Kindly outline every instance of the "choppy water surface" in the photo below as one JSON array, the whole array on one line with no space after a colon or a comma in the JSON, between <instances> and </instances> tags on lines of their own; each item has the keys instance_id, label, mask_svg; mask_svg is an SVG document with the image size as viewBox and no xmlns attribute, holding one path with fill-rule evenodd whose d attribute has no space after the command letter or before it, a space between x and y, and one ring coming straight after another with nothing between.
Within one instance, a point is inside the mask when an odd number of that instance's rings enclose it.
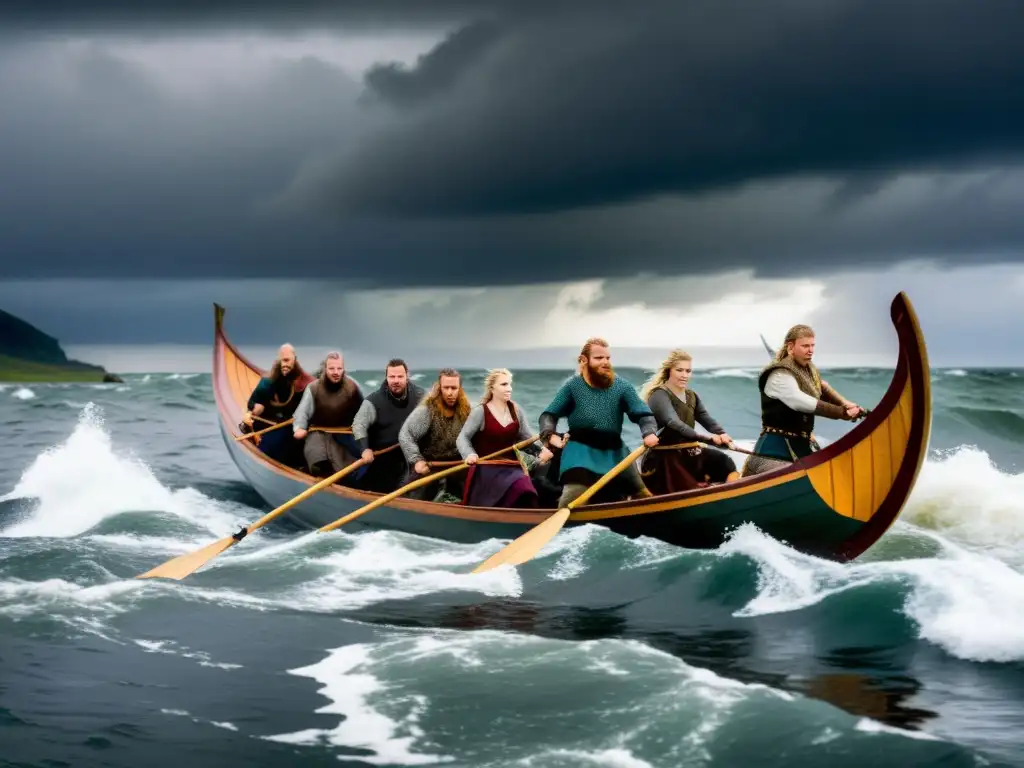
<instances>
[{"instance_id":1,"label":"choppy water surface","mask_svg":"<svg viewBox=\"0 0 1024 768\"><path fill-rule=\"evenodd\" d=\"M134 575L231 532L268 510L232 465L218 436L209 375L137 375L120 385L4 385L0 391L0 423L4 424L0 492L0 765L310 765L597 766L762 765L1024 765L1024 448L1024 397L1017 371L935 371L932 452L903 517L877 546L854 564L838 565L802 555L748 527L717 551L686 551L645 539L627 540L592 525L561 534L541 557L517 569L472 576L467 572L503 544L495 540L471 546L381 531L309 536L286 522L271 525L181 584L134 579ZM703 372L693 383L716 416L748 448L759 426L753 370ZM854 370L828 373L831 384L863 405L875 405L888 383L888 371ZM517 372L514 394L535 420L564 374ZM833 440L848 426L825 422L818 431ZM475 397L483 375L474 372L465 383ZM380 375L355 373L364 386L376 386ZM639 384L643 372L622 372Z\"/></svg>"}]
</instances>

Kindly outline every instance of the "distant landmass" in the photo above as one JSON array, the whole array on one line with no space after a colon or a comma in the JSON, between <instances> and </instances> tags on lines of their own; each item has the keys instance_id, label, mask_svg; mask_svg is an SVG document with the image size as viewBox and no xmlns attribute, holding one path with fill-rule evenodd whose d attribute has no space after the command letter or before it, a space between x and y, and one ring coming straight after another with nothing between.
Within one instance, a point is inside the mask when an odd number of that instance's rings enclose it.
<instances>
[{"instance_id":1,"label":"distant landmass","mask_svg":"<svg viewBox=\"0 0 1024 768\"><path fill-rule=\"evenodd\" d=\"M29 323L0 309L0 381L31 382L64 381L91 382L122 382L119 377L106 371L103 367L69 359L57 339L39 330Z\"/></svg>"}]
</instances>

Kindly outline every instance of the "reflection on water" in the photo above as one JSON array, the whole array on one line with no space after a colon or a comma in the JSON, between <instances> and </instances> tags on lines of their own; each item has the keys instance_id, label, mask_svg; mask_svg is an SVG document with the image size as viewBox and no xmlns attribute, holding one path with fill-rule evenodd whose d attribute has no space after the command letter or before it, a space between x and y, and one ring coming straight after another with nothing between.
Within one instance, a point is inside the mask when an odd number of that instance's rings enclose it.
<instances>
[{"instance_id":1,"label":"reflection on water","mask_svg":"<svg viewBox=\"0 0 1024 768\"><path fill-rule=\"evenodd\" d=\"M870 676L859 673L835 673L815 676L791 688L812 697L824 700L853 714L865 716L890 725L916 730L925 722L937 716L934 712L908 705L908 700L920 692L922 686L917 680L903 675L893 676L884 675Z\"/></svg>"}]
</instances>

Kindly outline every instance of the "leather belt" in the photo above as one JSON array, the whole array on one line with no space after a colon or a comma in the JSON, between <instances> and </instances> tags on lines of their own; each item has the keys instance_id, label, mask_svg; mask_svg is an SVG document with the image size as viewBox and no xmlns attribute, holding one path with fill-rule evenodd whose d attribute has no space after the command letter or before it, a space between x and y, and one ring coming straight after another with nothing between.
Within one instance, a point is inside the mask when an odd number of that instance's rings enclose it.
<instances>
[{"instance_id":1,"label":"leather belt","mask_svg":"<svg viewBox=\"0 0 1024 768\"><path fill-rule=\"evenodd\" d=\"M811 434L807 432L803 432L797 433L766 426L762 426L762 434L767 433L782 435L786 437L797 438L810 439Z\"/></svg>"}]
</instances>

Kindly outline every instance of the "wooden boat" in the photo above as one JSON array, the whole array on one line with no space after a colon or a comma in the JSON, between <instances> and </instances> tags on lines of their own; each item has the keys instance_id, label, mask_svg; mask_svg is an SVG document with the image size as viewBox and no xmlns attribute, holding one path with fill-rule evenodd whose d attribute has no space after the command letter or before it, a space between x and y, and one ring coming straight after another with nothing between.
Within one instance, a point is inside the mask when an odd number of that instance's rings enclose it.
<instances>
[{"instance_id":1,"label":"wooden boat","mask_svg":"<svg viewBox=\"0 0 1024 768\"><path fill-rule=\"evenodd\" d=\"M566 525L597 524L628 537L647 536L685 548L715 548L739 525L750 522L769 535L801 551L842 562L858 557L881 537L899 515L910 494L927 452L931 425L930 375L924 339L909 299L901 292L891 303L891 318L899 340L899 355L891 383L876 408L844 436L813 455L784 468L728 484L634 501L587 505L573 511ZM316 482L311 476L272 461L248 440L235 440L247 399L263 372L245 358L223 333L224 309L216 305L213 384L220 429L231 457L246 479L266 502L276 508ZM398 498L346 526L346 530L368 526L402 531L459 542L516 538L555 511L487 508L418 501ZM298 504L287 513L304 525L318 528L377 498L379 494L333 485Z\"/></svg>"}]
</instances>

